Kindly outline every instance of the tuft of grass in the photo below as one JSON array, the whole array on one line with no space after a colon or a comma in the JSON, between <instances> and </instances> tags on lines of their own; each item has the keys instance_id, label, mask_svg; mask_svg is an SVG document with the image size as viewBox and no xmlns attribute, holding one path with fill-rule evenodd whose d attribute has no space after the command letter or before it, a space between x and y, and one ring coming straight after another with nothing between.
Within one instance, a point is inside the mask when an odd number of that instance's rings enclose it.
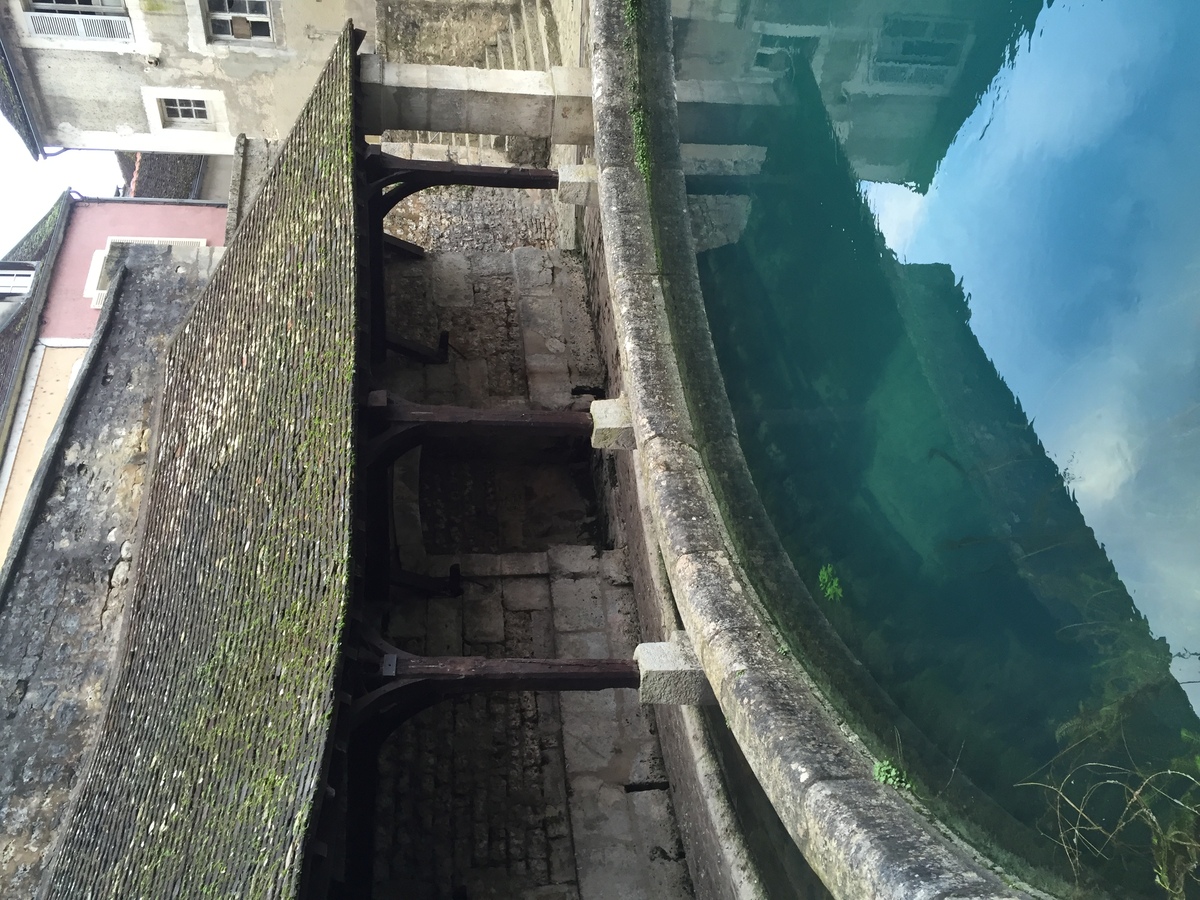
<instances>
[{"instance_id":1,"label":"tuft of grass","mask_svg":"<svg viewBox=\"0 0 1200 900\"><path fill-rule=\"evenodd\" d=\"M632 30L636 30L641 21L643 13L643 9L641 0L624 0L624 15L627 26Z\"/></svg>"},{"instance_id":2,"label":"tuft of grass","mask_svg":"<svg viewBox=\"0 0 1200 900\"><path fill-rule=\"evenodd\" d=\"M644 180L649 184L651 168L649 129L646 111L639 98L633 105L631 110L634 144L634 161Z\"/></svg>"}]
</instances>

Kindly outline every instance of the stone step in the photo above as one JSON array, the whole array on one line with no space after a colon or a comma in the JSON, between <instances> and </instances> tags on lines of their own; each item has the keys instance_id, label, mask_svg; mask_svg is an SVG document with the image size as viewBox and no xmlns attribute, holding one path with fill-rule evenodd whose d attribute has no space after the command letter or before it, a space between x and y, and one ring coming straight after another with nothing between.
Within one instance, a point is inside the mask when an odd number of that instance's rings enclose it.
<instances>
[{"instance_id":1,"label":"stone step","mask_svg":"<svg viewBox=\"0 0 1200 900\"><path fill-rule=\"evenodd\" d=\"M507 33L513 55L513 68L523 70L529 70L524 44L524 40L520 37L520 33L515 16L510 13L509 18L509 27Z\"/></svg>"},{"instance_id":2,"label":"stone step","mask_svg":"<svg viewBox=\"0 0 1200 900\"><path fill-rule=\"evenodd\" d=\"M541 43L548 68L562 65L561 55L558 42L556 22L553 17L553 10L547 6L548 0L534 0L534 6L537 25L537 33Z\"/></svg>"},{"instance_id":3,"label":"stone step","mask_svg":"<svg viewBox=\"0 0 1200 900\"><path fill-rule=\"evenodd\" d=\"M520 34L526 53L527 62L530 69L541 71L548 71L549 67L547 63L543 44L537 26L536 0L520 0Z\"/></svg>"}]
</instances>

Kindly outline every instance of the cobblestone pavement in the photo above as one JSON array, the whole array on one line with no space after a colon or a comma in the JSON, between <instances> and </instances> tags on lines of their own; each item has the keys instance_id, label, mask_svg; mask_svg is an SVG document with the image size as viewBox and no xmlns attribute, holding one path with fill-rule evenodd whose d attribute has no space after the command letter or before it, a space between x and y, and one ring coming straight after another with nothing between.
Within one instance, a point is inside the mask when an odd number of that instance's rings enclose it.
<instances>
[{"instance_id":1,"label":"cobblestone pavement","mask_svg":"<svg viewBox=\"0 0 1200 900\"><path fill-rule=\"evenodd\" d=\"M525 693L480 695L444 703L407 722L388 742L381 757L375 897L444 900L515 897L524 900L686 900L692 892L650 711L639 705L635 690L586 693ZM498 466L494 461L410 456L396 470L395 519L404 566L438 575L458 562L466 582L461 598L429 598L398 592L386 615L385 632L400 648L421 654L536 657L629 658L640 636L623 550L603 549L589 463L540 459ZM389 264L390 329L431 343L442 328L451 332L451 363L426 367L397 360L387 380L389 389L411 400L485 407L585 408L591 396L572 395L572 387L597 385L603 376L584 299L583 267L573 254L525 248L512 252L464 251L461 241L451 251Z\"/></svg>"}]
</instances>

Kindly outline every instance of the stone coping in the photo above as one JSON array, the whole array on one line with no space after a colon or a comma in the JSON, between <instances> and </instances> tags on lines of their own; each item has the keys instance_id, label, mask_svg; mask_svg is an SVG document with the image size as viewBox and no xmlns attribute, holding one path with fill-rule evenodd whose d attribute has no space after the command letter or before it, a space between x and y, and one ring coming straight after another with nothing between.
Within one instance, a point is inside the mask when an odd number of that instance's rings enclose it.
<instances>
[{"instance_id":1,"label":"stone coping","mask_svg":"<svg viewBox=\"0 0 1200 900\"><path fill-rule=\"evenodd\" d=\"M750 486L708 333L687 213L683 172L678 150L669 10L661 0L594 0L591 11L594 110L601 218L623 384L632 416L641 500L649 509L678 610L730 728L780 818L816 873L839 900L1025 899L1032 895L1009 887L968 849L951 841L895 789L874 781L871 756L833 713L813 681L785 647L742 567L747 564L727 529L710 474L727 480L730 473L708 473L700 453L699 428L687 403L712 404L727 423L718 447L705 447ZM654 155L654 216L649 191L635 163L635 137L631 113L636 98L645 106ZM626 7L640 13L644 47L663 49L641 55L641 97L635 97L638 67ZM686 395L676 341L709 356L711 364L687 373ZM674 249L655 239L668 234Z\"/></svg>"}]
</instances>

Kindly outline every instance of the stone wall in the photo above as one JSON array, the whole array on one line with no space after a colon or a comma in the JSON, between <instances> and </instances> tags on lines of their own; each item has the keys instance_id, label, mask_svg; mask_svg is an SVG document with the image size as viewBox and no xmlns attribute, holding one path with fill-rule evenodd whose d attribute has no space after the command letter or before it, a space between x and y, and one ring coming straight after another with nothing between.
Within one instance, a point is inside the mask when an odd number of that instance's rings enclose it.
<instances>
[{"instance_id":1,"label":"stone wall","mask_svg":"<svg viewBox=\"0 0 1200 900\"><path fill-rule=\"evenodd\" d=\"M125 260L131 271L107 306L93 344L30 494L0 585L0 690L4 705L0 737L0 893L6 897L34 897L49 850L64 820L77 775L96 737L125 618L131 562L137 551L139 503L146 474L149 432L159 385L160 361L168 341L207 276L219 248L173 254L164 248L129 250Z\"/></svg>"},{"instance_id":2,"label":"stone wall","mask_svg":"<svg viewBox=\"0 0 1200 900\"><path fill-rule=\"evenodd\" d=\"M753 558L730 537L732 528L770 529L757 513L727 521L716 496L754 497L707 326L690 225L673 84L669 9L663 0L643 3L638 35L631 35L620 0L595 0L591 20L600 213L623 386L632 413L636 494L648 537L651 575L660 552L678 610L718 701L725 722L792 839L835 897L856 900L964 896L995 899L1029 896L1010 887L963 848L952 843L896 791L871 777L871 758L830 707L799 661L786 652L743 567L761 568L770 548L752 543ZM657 111L648 119L651 193L636 163L629 111L635 99L630 71L636 68L644 107Z\"/></svg>"},{"instance_id":3,"label":"stone wall","mask_svg":"<svg viewBox=\"0 0 1200 900\"><path fill-rule=\"evenodd\" d=\"M688 866L678 830L652 716L631 689L591 693L526 693L482 695L445 702L406 723L384 747L376 842L376 896L399 891L416 898L540 898L544 900L684 900L692 896ZM590 450L584 445L507 460L442 448L411 454L395 467L395 519L400 557L406 567L436 574L460 564L466 587L462 597L427 597L401 589L377 613L390 640L411 653L503 657L630 658L641 636L623 549L614 549L596 503ZM586 305L583 265L576 255L525 247L512 252L467 250L481 233L465 227L432 242L443 249L420 261L393 259L387 270L391 330L430 343L442 329L450 331L451 362L440 367L395 360L386 379L388 389L413 401L486 407L585 408L598 388L604 378ZM547 209L535 202L524 207L529 216Z\"/></svg>"}]
</instances>

